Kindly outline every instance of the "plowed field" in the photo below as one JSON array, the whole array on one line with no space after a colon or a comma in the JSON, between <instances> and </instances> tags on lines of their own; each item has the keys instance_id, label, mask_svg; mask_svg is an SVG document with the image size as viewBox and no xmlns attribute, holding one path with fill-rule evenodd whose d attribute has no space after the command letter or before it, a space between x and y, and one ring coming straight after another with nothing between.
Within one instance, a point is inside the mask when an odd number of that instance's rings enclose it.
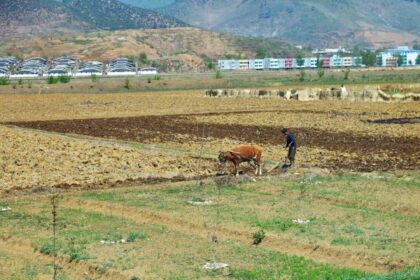
<instances>
[{"instance_id":1,"label":"plowed field","mask_svg":"<svg viewBox=\"0 0 420 280\"><path fill-rule=\"evenodd\" d=\"M185 144L199 145L209 137L213 141L219 142L225 139L255 143L265 146L277 146L284 142L279 133L280 127L274 126L262 126L224 123L220 122L208 123L198 123L194 116L184 115L169 115L165 116L149 116L125 118L95 119L27 122L9 123L18 126L56 132L76 134L146 143L164 143L173 146ZM357 134L349 132L327 131L315 128L303 127L290 127L291 132L295 133L300 147L313 150L319 149L334 153L338 157L328 156L321 162L317 162L314 158L310 164L320 167L334 169L343 169L361 171L371 171L378 170L383 171L399 169L419 169L420 149L420 138L412 136L408 137ZM226 114L211 114L194 115L204 121L208 116L223 118ZM241 115L252 114L258 117L260 112L242 113L229 114L240 119ZM276 159L272 156L266 155L266 158ZM301 157L301 161L312 160ZM301 114L304 112L292 112ZM210 152L216 152L213 148Z\"/></svg>"}]
</instances>

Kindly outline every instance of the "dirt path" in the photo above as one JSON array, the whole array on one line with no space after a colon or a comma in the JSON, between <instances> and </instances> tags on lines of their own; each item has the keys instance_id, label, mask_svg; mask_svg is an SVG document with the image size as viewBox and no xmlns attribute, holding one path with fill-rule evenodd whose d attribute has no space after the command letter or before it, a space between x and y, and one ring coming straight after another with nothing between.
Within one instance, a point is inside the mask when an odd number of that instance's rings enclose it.
<instances>
[{"instance_id":1,"label":"dirt path","mask_svg":"<svg viewBox=\"0 0 420 280\"><path fill-rule=\"evenodd\" d=\"M293 239L272 234L267 234L261 246L268 249L287 253L291 255L296 255L311 259L317 262L330 264L345 267L349 267L365 271L374 272L384 272L392 270L396 268L402 268L400 264L386 263L382 262L370 256L365 256L361 257L341 249L331 247L326 244L305 244L301 240ZM199 224L195 224L183 219L177 218L167 214L154 212L112 203L101 202L86 200L79 200L70 198L66 198L63 203L63 207L76 208L81 208L90 211L102 213L107 212L111 206L116 215L120 215L139 223L150 223L163 225L180 232L197 235L203 238L209 238L211 229ZM251 245L252 243L252 232L245 229L233 229L225 227L220 227L218 236L220 240L234 240Z\"/></svg>"},{"instance_id":2,"label":"dirt path","mask_svg":"<svg viewBox=\"0 0 420 280\"><path fill-rule=\"evenodd\" d=\"M73 280L84 280L88 278L107 280L124 280L129 279L130 276L120 272L110 269L102 270L104 269L99 270L99 267L89 261L71 262L63 256L57 256L57 265L61 268L60 271L68 276ZM39 265L53 264L53 256L44 255L33 250L35 249L30 245L29 241L8 237L0 237L0 250L9 256L32 263L41 264Z\"/></svg>"}]
</instances>

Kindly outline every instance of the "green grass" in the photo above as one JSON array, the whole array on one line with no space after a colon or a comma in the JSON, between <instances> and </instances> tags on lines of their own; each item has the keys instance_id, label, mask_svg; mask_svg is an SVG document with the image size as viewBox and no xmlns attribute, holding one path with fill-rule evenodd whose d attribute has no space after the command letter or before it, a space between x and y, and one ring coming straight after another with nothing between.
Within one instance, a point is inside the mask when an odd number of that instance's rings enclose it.
<instances>
[{"instance_id":1,"label":"green grass","mask_svg":"<svg viewBox=\"0 0 420 280\"><path fill-rule=\"evenodd\" d=\"M110 77L101 77L100 87L95 87L88 92L93 93L145 92L162 91L173 91L202 90L210 88L261 88L281 86L300 87L304 86L317 85L339 86L343 81L344 73L340 71L332 71L326 70L326 74L320 79L315 70L305 70L305 81L299 81L299 71L275 71L243 72L227 72L221 71L221 79L215 79L215 72L210 72L202 74L194 73L181 74L167 73L160 73L159 76L166 82L156 81L152 83L144 83L149 78L143 77L137 77L132 79L129 89L124 88L124 78ZM365 84L392 84L417 83L420 79L420 70L402 70L397 73L385 69L385 71L370 71L358 72L352 71L349 79L344 81L346 85ZM68 92L75 93L86 93L86 87L91 85L83 82L91 82L90 76L85 78L80 78L72 79L72 86L66 87L60 87L60 92L64 93ZM33 92L37 92L36 84L47 83L46 79L32 79L33 87ZM171 81L184 81L181 85ZM55 87L51 85L51 93ZM15 93L19 93L19 88L17 88Z\"/></svg>"},{"instance_id":2,"label":"green grass","mask_svg":"<svg viewBox=\"0 0 420 280\"><path fill-rule=\"evenodd\" d=\"M272 252L265 250L261 250L264 251L260 256L251 255L254 261L253 267L244 267L232 266L230 277L234 279L244 279L248 280L255 279L294 279L298 280L307 279L323 279L343 279L353 277L361 277L369 275L369 274L350 269L334 268L328 265L321 265L308 261L301 257L287 257L279 253ZM262 265L265 261L271 264L270 268Z\"/></svg>"},{"instance_id":3,"label":"green grass","mask_svg":"<svg viewBox=\"0 0 420 280\"><path fill-rule=\"evenodd\" d=\"M339 174L325 177L318 176L299 179L284 178L232 186L221 186L219 197L216 185L211 183L200 186L196 184L181 184L153 189L141 187L122 191L91 191L78 195L83 200L94 200L114 203L172 216L177 219L212 227L219 215L222 227L236 227L248 229L250 233L262 232L266 234L292 237L307 243L316 244L320 240L340 250L349 250L356 247L368 255L375 251L380 256L396 256L406 261L415 258L413 251L407 253L415 244L414 236L410 235L418 218L399 215L390 215L385 211L365 207L362 195L357 197L352 207L334 202L312 200L309 195L302 199L287 194L299 191L298 184L305 184L310 192L326 192L330 195L345 196L366 189L367 194L379 185L379 190L397 188L400 181L404 183L399 191L415 194L415 179L408 181L403 178L389 180L370 178L356 174L348 175ZM227 239L220 239L217 248L217 261L229 263L230 275L202 271L201 266L211 258L211 244L208 239L175 230L158 223L141 224L133 219L120 218L121 213L111 212L112 205L109 211L105 208L99 213L78 209L70 209L59 207L57 249L60 254L67 255L70 260L82 262L86 260L97 263L101 271L111 268L124 271L135 271L138 267L147 266L149 274L144 277L163 279L200 279L204 278L227 279L356 279L374 276L378 279L406 279L401 275L419 275L414 271L382 275L375 275L351 269L323 265L301 257L291 256L265 247L263 237L259 246L252 246L252 233L249 244ZM30 240L34 247L46 254L52 254L50 204L34 199L4 202L14 210L0 213L1 233ZM194 198L198 200L212 200L214 204L206 206L194 206L186 203ZM119 241L122 237L128 244L100 245L101 240ZM291 219L299 217L309 219L311 223L303 225L294 224ZM328 193L331 187L344 190L336 194ZM96 255L103 250L108 251L111 245L113 254ZM26 274L35 273L28 266ZM359 189L355 189L356 184L364 184ZM0 262L5 259L0 252ZM159 267L152 263L161 263Z\"/></svg>"},{"instance_id":4,"label":"green grass","mask_svg":"<svg viewBox=\"0 0 420 280\"><path fill-rule=\"evenodd\" d=\"M411 269L413 270L409 270L398 272L396 272L388 274L371 276L367 277L357 278L352 278L348 280L419 280L420 278L420 270L418 269Z\"/></svg>"}]
</instances>

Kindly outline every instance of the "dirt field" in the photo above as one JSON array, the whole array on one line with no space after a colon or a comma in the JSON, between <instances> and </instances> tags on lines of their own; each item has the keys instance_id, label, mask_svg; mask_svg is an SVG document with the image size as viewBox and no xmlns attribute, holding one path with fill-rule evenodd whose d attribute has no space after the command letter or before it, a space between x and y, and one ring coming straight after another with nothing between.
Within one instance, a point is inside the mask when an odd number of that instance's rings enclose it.
<instances>
[{"instance_id":1,"label":"dirt field","mask_svg":"<svg viewBox=\"0 0 420 280\"><path fill-rule=\"evenodd\" d=\"M62 279L137 279L204 279L359 279L373 275L395 272L392 279L416 279L419 275L419 217L420 122L387 123L389 119L414 119L420 117L420 108L417 103L356 103L332 101L306 102L260 99L208 99L199 91L182 92L168 92L84 95L80 94L0 95L0 208L11 210L0 211L0 276L12 279L50 279L52 271L51 238L51 207L48 195L55 190L64 196L59 204L58 262ZM216 163L217 152L241 143L257 143L264 148L265 171L285 156L284 141L279 132L281 127L289 127L299 140L296 166L283 175L279 171L253 179L251 167L242 165L246 175L236 178L214 176L220 170ZM206 262L215 260L229 263L229 273L205 271L201 268ZM251 245L258 230L265 231L265 238L259 246ZM122 244L100 242L115 242L130 237L136 241ZM297 224L292 221L297 218L309 219L309 224ZM196 206L207 201L209 206Z\"/></svg>"},{"instance_id":2,"label":"dirt field","mask_svg":"<svg viewBox=\"0 0 420 280\"><path fill-rule=\"evenodd\" d=\"M279 133L280 127L289 127L296 136L299 144L298 155L298 162L302 167L307 165L335 170L339 169L359 171L418 170L420 166L420 127L420 123L388 124L371 122L395 118L417 118L420 114L417 102L388 104L337 102L325 101L306 103L290 101L259 99L215 99L203 97L202 92L166 93L86 96L80 95L67 95L2 97L11 100L4 108L9 114L4 114L2 118L4 124L53 132L82 135L169 147L175 150L189 151L196 155L202 148L206 153L215 155L218 151L228 149L233 145L241 143L258 143L265 149L264 160L277 161L284 157L284 140ZM21 106L21 112L13 111L13 106ZM22 100L30 100L25 105Z\"/></svg>"}]
</instances>

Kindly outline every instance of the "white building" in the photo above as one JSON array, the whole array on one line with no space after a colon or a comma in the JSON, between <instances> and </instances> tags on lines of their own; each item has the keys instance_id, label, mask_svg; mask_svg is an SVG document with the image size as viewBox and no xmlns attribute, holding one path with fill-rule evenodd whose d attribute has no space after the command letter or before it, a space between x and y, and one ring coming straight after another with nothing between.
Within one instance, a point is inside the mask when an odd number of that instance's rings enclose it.
<instances>
[{"instance_id":1,"label":"white building","mask_svg":"<svg viewBox=\"0 0 420 280\"><path fill-rule=\"evenodd\" d=\"M218 68L221 70L235 70L239 68L239 64L237 60L219 60L218 63Z\"/></svg>"},{"instance_id":2,"label":"white building","mask_svg":"<svg viewBox=\"0 0 420 280\"><path fill-rule=\"evenodd\" d=\"M264 70L264 60L262 59L252 59L250 60L249 61L249 69L258 70Z\"/></svg>"},{"instance_id":3,"label":"white building","mask_svg":"<svg viewBox=\"0 0 420 280\"><path fill-rule=\"evenodd\" d=\"M140 75L154 75L158 74L158 69L154 67L149 67L145 68L141 68L139 72Z\"/></svg>"},{"instance_id":4,"label":"white building","mask_svg":"<svg viewBox=\"0 0 420 280\"><path fill-rule=\"evenodd\" d=\"M266 69L273 70L279 70L280 68L280 59L272 58L267 58L265 59L264 60L264 65Z\"/></svg>"},{"instance_id":5,"label":"white building","mask_svg":"<svg viewBox=\"0 0 420 280\"><path fill-rule=\"evenodd\" d=\"M241 70L248 70L249 68L249 60L239 60L238 63L238 68Z\"/></svg>"}]
</instances>

